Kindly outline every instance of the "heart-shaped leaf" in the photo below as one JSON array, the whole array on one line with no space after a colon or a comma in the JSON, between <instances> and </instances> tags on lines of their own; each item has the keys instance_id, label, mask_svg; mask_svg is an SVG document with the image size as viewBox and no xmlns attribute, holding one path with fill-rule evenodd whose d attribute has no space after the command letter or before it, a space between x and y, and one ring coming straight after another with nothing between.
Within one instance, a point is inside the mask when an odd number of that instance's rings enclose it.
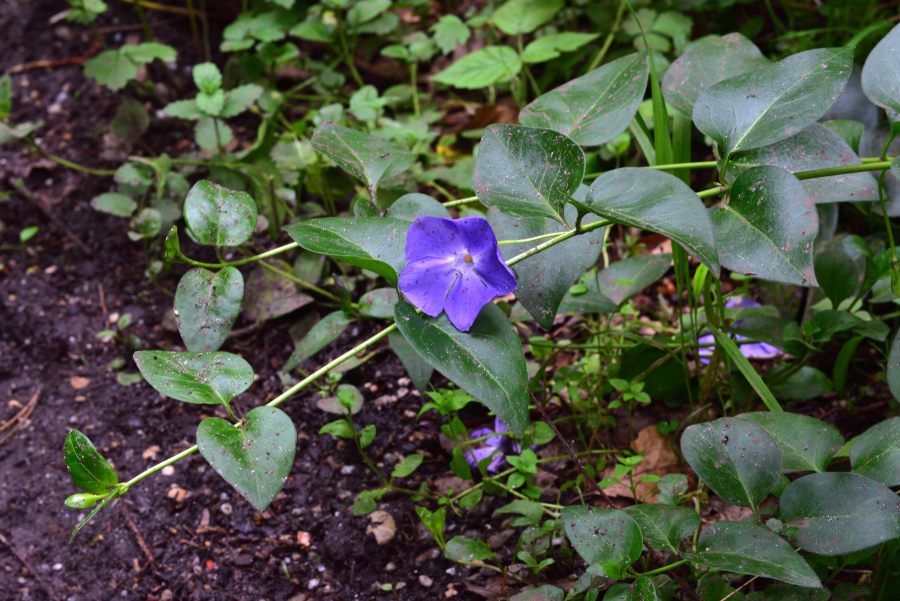
<instances>
[{"instance_id":1,"label":"heart-shaped leaf","mask_svg":"<svg viewBox=\"0 0 900 601\"><path fill-rule=\"evenodd\" d=\"M732 504L747 507L755 507L774 487L780 475L782 465L780 452L774 439L760 426L749 420L724 418L711 422L692 425L685 430L681 440L682 451L686 460L691 467L715 493Z\"/></svg>"},{"instance_id":2,"label":"heart-shaped leaf","mask_svg":"<svg viewBox=\"0 0 900 601\"><path fill-rule=\"evenodd\" d=\"M389 334L388 338L392 349L402 363L414 385L418 390L423 391L427 390L429 382L434 371L432 365L408 343L400 332L394 331Z\"/></svg>"},{"instance_id":3,"label":"heart-shaped leaf","mask_svg":"<svg viewBox=\"0 0 900 601\"><path fill-rule=\"evenodd\" d=\"M715 236L705 206L698 196L680 179L667 173L637 168L622 168L603 174L594 181L587 196L586 206L598 214L619 223L662 234L682 244L689 253L704 264L718 277L720 270Z\"/></svg>"},{"instance_id":4,"label":"heart-shaped leaf","mask_svg":"<svg viewBox=\"0 0 900 601\"><path fill-rule=\"evenodd\" d=\"M698 513L690 508L667 505L647 503L628 507L624 511L632 517L640 528L643 539L649 543L655 550L667 550L677 554L680 542L690 535L700 527L701 521Z\"/></svg>"},{"instance_id":5,"label":"heart-shaped leaf","mask_svg":"<svg viewBox=\"0 0 900 601\"><path fill-rule=\"evenodd\" d=\"M866 97L880 107L900 112L900 97L897 92L900 82L900 59L897 55L895 50L900 40L900 26L895 26L874 48L868 56L864 65L861 77L862 90Z\"/></svg>"},{"instance_id":6,"label":"heart-shaped leaf","mask_svg":"<svg viewBox=\"0 0 900 601\"><path fill-rule=\"evenodd\" d=\"M220 352L191 353L167 351L139 351L134 354L133 358L144 379L159 392L171 398L190 403L211 404L227 403L234 397L248 389L253 382L254 374L252 367L241 357L230 353Z\"/></svg>"},{"instance_id":7,"label":"heart-shaped leaf","mask_svg":"<svg viewBox=\"0 0 900 601\"><path fill-rule=\"evenodd\" d=\"M709 526L702 531L697 544L698 552L685 552L681 555L690 561L715 569L769 578L806 587L820 587L821 582L816 574L805 560L783 539L766 528L751 523L722 521Z\"/></svg>"},{"instance_id":8,"label":"heart-shaped leaf","mask_svg":"<svg viewBox=\"0 0 900 601\"><path fill-rule=\"evenodd\" d=\"M515 294L534 319L545 329L551 328L560 303L572 285L582 273L596 262L600 254L603 236L603 227L551 247L517 264L515 268L519 285ZM499 239L525 239L552 233L566 231L560 224L546 217L512 217L503 213L496 207L492 207L488 213L488 221ZM503 245L499 247L503 256L507 260L535 246L536 242ZM578 211L571 205L567 205L565 215L568 220L574 223Z\"/></svg>"},{"instance_id":9,"label":"heart-shaped leaf","mask_svg":"<svg viewBox=\"0 0 900 601\"><path fill-rule=\"evenodd\" d=\"M830 460L844 444L844 440L835 426L806 415L782 412L753 412L741 414L740 418L752 421L764 429L775 441L781 454L783 473L798 471L824 472Z\"/></svg>"},{"instance_id":10,"label":"heart-shaped leaf","mask_svg":"<svg viewBox=\"0 0 900 601\"><path fill-rule=\"evenodd\" d=\"M305 360L315 354L342 334L353 320L341 311L333 311L317 322L302 339L297 342L296 347L285 364L284 371L289 372L298 366Z\"/></svg>"},{"instance_id":11,"label":"heart-shaped leaf","mask_svg":"<svg viewBox=\"0 0 900 601\"><path fill-rule=\"evenodd\" d=\"M519 121L524 125L551 129L566 135L582 146L597 146L612 140L626 129L636 114L646 90L649 68L646 53L635 53L613 61L540 96L519 113Z\"/></svg>"},{"instance_id":12,"label":"heart-shaped leaf","mask_svg":"<svg viewBox=\"0 0 900 601\"><path fill-rule=\"evenodd\" d=\"M313 298L308 295L298 292L297 285L292 281L260 265L253 270L248 279L245 299L244 314L249 321L259 322L277 318L292 312L312 302Z\"/></svg>"},{"instance_id":13,"label":"heart-shaped leaf","mask_svg":"<svg viewBox=\"0 0 900 601\"><path fill-rule=\"evenodd\" d=\"M548 129L511 125L493 125L485 129L475 165L473 181L475 191L480 201L487 207L495 207L505 214L514 217L548 217L565 225L563 214L564 205L580 186L584 175L584 155L580 147L565 135Z\"/></svg>"},{"instance_id":14,"label":"heart-shaped leaf","mask_svg":"<svg viewBox=\"0 0 900 601\"><path fill-rule=\"evenodd\" d=\"M769 66L765 66L715 84L702 93L697 100L692 115L698 129L712 138L720 146L723 157L739 150L749 150L769 145L798 133L823 116L840 96L851 72L853 53L852 46L828 49L815 49L795 54Z\"/></svg>"},{"instance_id":15,"label":"heart-shaped leaf","mask_svg":"<svg viewBox=\"0 0 900 601\"><path fill-rule=\"evenodd\" d=\"M813 201L800 181L782 168L763 166L747 170L734 182L729 201L722 206L710 209L709 216L715 230L719 261L728 269L767 280L802 285L817 285L813 263L813 243L818 233L818 217Z\"/></svg>"},{"instance_id":16,"label":"heart-shaped leaf","mask_svg":"<svg viewBox=\"0 0 900 601\"><path fill-rule=\"evenodd\" d=\"M64 460L75 485L84 491L95 494L107 494L110 488L118 484L118 478L115 471L105 458L100 455L88 437L77 430L72 429L66 437L64 445Z\"/></svg>"},{"instance_id":17,"label":"heart-shaped leaf","mask_svg":"<svg viewBox=\"0 0 900 601\"><path fill-rule=\"evenodd\" d=\"M414 157L408 150L388 140L338 125L331 121L327 121L314 132L311 142L314 149L332 160L346 171L366 184L372 200L377 198L377 186L381 181L407 171L413 165Z\"/></svg>"},{"instance_id":18,"label":"heart-shaped leaf","mask_svg":"<svg viewBox=\"0 0 900 601\"><path fill-rule=\"evenodd\" d=\"M560 517L568 538L577 552L589 565L601 562L611 562L624 567L629 566L640 557L642 549L641 531L637 523L625 512L617 509L601 509L581 505L565 507L562 511Z\"/></svg>"},{"instance_id":19,"label":"heart-shaped leaf","mask_svg":"<svg viewBox=\"0 0 900 601\"><path fill-rule=\"evenodd\" d=\"M900 505L895 494L886 486L858 474L829 472L807 475L793 482L785 489L780 498L781 521L787 526L799 528L793 540L804 550L822 555L831 556L846 554L877 545L900 536Z\"/></svg>"},{"instance_id":20,"label":"heart-shaped leaf","mask_svg":"<svg viewBox=\"0 0 900 601\"><path fill-rule=\"evenodd\" d=\"M314 219L287 226L284 230L302 247L374 272L382 276L393 286L397 285L398 275L406 265L405 254L406 235L410 225L408 221L397 219L377 217L354 218L338 217Z\"/></svg>"},{"instance_id":21,"label":"heart-shaped leaf","mask_svg":"<svg viewBox=\"0 0 900 601\"><path fill-rule=\"evenodd\" d=\"M249 412L238 427L222 418L209 418L202 421L197 430L197 443L200 452L215 470L221 476L248 500L255 509L262 512L281 489L292 467L295 453L297 434L291 419L282 411L273 407L257 407Z\"/></svg>"},{"instance_id":22,"label":"heart-shaped leaf","mask_svg":"<svg viewBox=\"0 0 900 601\"><path fill-rule=\"evenodd\" d=\"M247 241L257 226L257 207L250 195L244 192L230 190L211 181L201 180L192 187L185 200L184 207L184 215L188 233L194 241L202 245L223 246L237 246Z\"/></svg>"},{"instance_id":23,"label":"heart-shaped leaf","mask_svg":"<svg viewBox=\"0 0 900 601\"><path fill-rule=\"evenodd\" d=\"M420 317L412 306L404 301L395 306L395 320L406 341L437 370L497 414L515 435L521 436L529 422L527 409L529 402L527 387L528 378L524 356L518 336L503 312L493 302L485 305L469 331L461 332L454 327L444 313L435 318Z\"/></svg>"},{"instance_id":24,"label":"heart-shaped leaf","mask_svg":"<svg viewBox=\"0 0 900 601\"><path fill-rule=\"evenodd\" d=\"M435 217L450 218L451 216L445 207L439 202L433 198L424 194L418 193L411 193L400 197L387 209L387 216L392 218L399 219L410 222L421 216L430 216Z\"/></svg>"},{"instance_id":25,"label":"heart-shaped leaf","mask_svg":"<svg viewBox=\"0 0 900 601\"><path fill-rule=\"evenodd\" d=\"M900 418L894 417L878 424L868 429L853 442L850 451L850 456L853 472L865 476L882 484L891 487L900 485Z\"/></svg>"},{"instance_id":26,"label":"heart-shaped leaf","mask_svg":"<svg viewBox=\"0 0 900 601\"><path fill-rule=\"evenodd\" d=\"M215 273L202 268L195 268L186 273L181 279L176 290L174 305L178 327L187 349L194 352L216 351L224 343L240 310L244 287L243 277L237 269L229 266Z\"/></svg>"},{"instance_id":27,"label":"heart-shaped leaf","mask_svg":"<svg viewBox=\"0 0 900 601\"><path fill-rule=\"evenodd\" d=\"M662 82L662 91L666 101L685 117L691 118L697 99L704 90L719 82L770 64L770 62L752 42L739 33L731 33L721 37L710 36L694 43L667 69Z\"/></svg>"},{"instance_id":28,"label":"heart-shaped leaf","mask_svg":"<svg viewBox=\"0 0 900 601\"><path fill-rule=\"evenodd\" d=\"M855 151L836 133L820 123L814 123L804 130L775 144L736 154L732 159L725 177L728 182L734 181L741 173L758 166L767 165L783 168L792 173L803 171L862 164ZM850 201L878 201L877 180L871 173L850 173L821 178L803 180L802 184L816 204Z\"/></svg>"}]
</instances>

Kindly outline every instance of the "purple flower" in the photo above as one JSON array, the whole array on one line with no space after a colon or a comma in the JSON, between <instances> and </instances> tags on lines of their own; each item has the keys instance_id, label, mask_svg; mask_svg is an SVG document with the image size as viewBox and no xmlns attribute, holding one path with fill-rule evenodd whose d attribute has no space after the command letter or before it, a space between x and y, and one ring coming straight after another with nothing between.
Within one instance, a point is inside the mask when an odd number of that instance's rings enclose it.
<instances>
[{"instance_id":1,"label":"purple flower","mask_svg":"<svg viewBox=\"0 0 900 601\"><path fill-rule=\"evenodd\" d=\"M505 462L505 455L519 455L522 451L521 445L508 435L500 435L496 433L508 432L507 425L497 416L494 429L488 428L479 429L471 433L470 438L475 439L492 434L498 435L491 436L483 441L486 446L481 448L468 448L465 457L471 467L476 469L478 463L487 457L493 455L487 471L494 473L498 472Z\"/></svg>"},{"instance_id":2,"label":"purple flower","mask_svg":"<svg viewBox=\"0 0 900 601\"><path fill-rule=\"evenodd\" d=\"M747 344L738 345L742 354L749 359L771 359L782 353L779 349L763 342ZM715 338L711 333L698 338L699 344L707 344L711 346L700 347L699 352L700 358L700 362L707 366L710 362L710 358L715 350ZM725 306L728 308L754 308L763 306L759 303L748 298L730 299ZM736 334L731 334L732 339L738 342L749 340L744 336ZM736 321L731 328L737 327L741 321Z\"/></svg>"},{"instance_id":3,"label":"purple flower","mask_svg":"<svg viewBox=\"0 0 900 601\"><path fill-rule=\"evenodd\" d=\"M408 300L427 315L435 317L445 310L452 324L460 331L468 331L482 308L496 296L510 293L516 289L515 275L502 259L494 232L486 220L477 216L455 220L420 215L409 227L405 249L405 258L409 262L399 276L399 287Z\"/></svg>"}]
</instances>

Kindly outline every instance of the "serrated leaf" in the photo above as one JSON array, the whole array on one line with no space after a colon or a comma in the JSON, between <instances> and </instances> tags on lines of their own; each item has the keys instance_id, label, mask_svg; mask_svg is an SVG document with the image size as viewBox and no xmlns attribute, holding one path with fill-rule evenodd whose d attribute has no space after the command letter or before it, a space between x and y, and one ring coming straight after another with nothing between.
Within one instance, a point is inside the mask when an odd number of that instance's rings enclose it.
<instances>
[{"instance_id":1,"label":"serrated leaf","mask_svg":"<svg viewBox=\"0 0 900 601\"><path fill-rule=\"evenodd\" d=\"M184 209L184 217L189 235L199 244L217 246L239 246L249 239L256 227L257 221L257 207L250 195L244 192L230 190L211 181L201 180L192 187L185 200Z\"/></svg>"},{"instance_id":2,"label":"serrated leaf","mask_svg":"<svg viewBox=\"0 0 900 601\"><path fill-rule=\"evenodd\" d=\"M88 437L77 430L72 429L66 437L64 445L64 457L66 465L75 485L84 491L95 494L107 494L110 488L118 484L118 478L115 471L105 458L100 455Z\"/></svg>"},{"instance_id":3,"label":"serrated leaf","mask_svg":"<svg viewBox=\"0 0 900 601\"><path fill-rule=\"evenodd\" d=\"M138 72L138 64L117 50L108 50L84 61L84 75L94 79L100 84L105 86L114 91L118 91L126 86L129 80L134 79Z\"/></svg>"},{"instance_id":4,"label":"serrated leaf","mask_svg":"<svg viewBox=\"0 0 900 601\"><path fill-rule=\"evenodd\" d=\"M219 116L223 118L229 118L234 117L242 113L263 95L263 88L255 84L247 84L239 86L225 92L224 104Z\"/></svg>"},{"instance_id":5,"label":"serrated leaf","mask_svg":"<svg viewBox=\"0 0 900 601\"><path fill-rule=\"evenodd\" d=\"M739 150L749 150L772 144L800 132L825 114L841 94L851 72L853 47L808 50L788 57L778 62L723 81L705 90L696 101L692 117L698 129L715 140L724 156Z\"/></svg>"},{"instance_id":6,"label":"serrated leaf","mask_svg":"<svg viewBox=\"0 0 900 601\"><path fill-rule=\"evenodd\" d=\"M641 531L637 523L625 512L617 509L602 509L578 505L564 508L560 515L567 537L581 557L590 565L602 562L610 562L625 567L629 566L640 557L642 549Z\"/></svg>"},{"instance_id":7,"label":"serrated leaf","mask_svg":"<svg viewBox=\"0 0 900 601\"><path fill-rule=\"evenodd\" d=\"M700 527L701 521L697 512L690 508L659 504L641 504L625 508L624 511L635 520L639 527L644 540L648 542L655 550L667 550L677 554L680 542L690 535Z\"/></svg>"},{"instance_id":8,"label":"serrated leaf","mask_svg":"<svg viewBox=\"0 0 900 601\"><path fill-rule=\"evenodd\" d=\"M853 441L850 451L850 458L853 472L869 478L889 487L900 486L900 418L894 417L871 427Z\"/></svg>"},{"instance_id":9,"label":"serrated leaf","mask_svg":"<svg viewBox=\"0 0 900 601\"><path fill-rule=\"evenodd\" d=\"M503 312L494 303L488 303L481 311L470 330L462 333L451 324L445 313L435 318L421 318L412 306L404 301L395 306L395 320L406 341L436 369L491 410L518 436L522 435L528 423L528 377L523 352L518 336Z\"/></svg>"},{"instance_id":10,"label":"serrated leaf","mask_svg":"<svg viewBox=\"0 0 900 601\"><path fill-rule=\"evenodd\" d=\"M331 29L322 21L315 19L311 19L302 22L293 27L288 33L294 36L310 41L324 43L330 43L333 37Z\"/></svg>"},{"instance_id":11,"label":"serrated leaf","mask_svg":"<svg viewBox=\"0 0 900 601\"><path fill-rule=\"evenodd\" d=\"M638 53L620 58L544 94L525 107L519 115L520 122L525 125L552 129L567 135L579 144L586 146L596 146L612 140L626 129L634 117L641 103L646 89L649 70L646 54Z\"/></svg>"},{"instance_id":12,"label":"serrated leaf","mask_svg":"<svg viewBox=\"0 0 900 601\"><path fill-rule=\"evenodd\" d=\"M95 197L91 201L91 205L94 210L120 217L130 217L137 208L137 204L131 197L118 193L105 193Z\"/></svg>"},{"instance_id":13,"label":"serrated leaf","mask_svg":"<svg viewBox=\"0 0 900 601\"><path fill-rule=\"evenodd\" d=\"M193 65L192 73L193 79L195 84L200 91L207 94L211 94L220 89L222 82L222 75L218 68L214 63L208 62Z\"/></svg>"},{"instance_id":14,"label":"serrated leaf","mask_svg":"<svg viewBox=\"0 0 900 601\"><path fill-rule=\"evenodd\" d=\"M244 291L244 284L242 274L234 267L227 267L216 273L202 268L195 268L186 273L181 279L176 290L174 305L178 327L187 349L194 352L205 352L218 350L226 339L239 312Z\"/></svg>"},{"instance_id":15,"label":"serrated leaf","mask_svg":"<svg viewBox=\"0 0 900 601\"><path fill-rule=\"evenodd\" d=\"M433 37L436 44L443 54L447 55L454 50L458 45L466 43L470 37L471 33L468 27L460 18L452 14L448 14L440 17L436 23L430 29L433 33Z\"/></svg>"},{"instance_id":16,"label":"serrated leaf","mask_svg":"<svg viewBox=\"0 0 900 601\"><path fill-rule=\"evenodd\" d=\"M206 116L200 109L194 99L175 101L170 103L163 109L166 114L172 117L180 118L190 120L200 120Z\"/></svg>"},{"instance_id":17,"label":"serrated leaf","mask_svg":"<svg viewBox=\"0 0 900 601\"><path fill-rule=\"evenodd\" d=\"M463 89L480 89L499 83L508 81L518 74L522 68L522 62L515 50L507 46L489 46L477 51L467 54L452 64L445 70L431 77L431 81Z\"/></svg>"},{"instance_id":18,"label":"serrated leaf","mask_svg":"<svg viewBox=\"0 0 900 601\"><path fill-rule=\"evenodd\" d=\"M227 124L220 120L213 117L205 117L198 121L195 127L195 139L200 148L207 151L217 151L222 149L232 141L233 137L233 130Z\"/></svg>"},{"instance_id":19,"label":"serrated leaf","mask_svg":"<svg viewBox=\"0 0 900 601\"><path fill-rule=\"evenodd\" d=\"M242 494L257 511L263 511L282 488L293 464L297 435L292 421L285 413L275 407L256 407L236 426L221 418L210 418L202 421L197 430L197 443L200 452L218 474Z\"/></svg>"},{"instance_id":20,"label":"serrated leaf","mask_svg":"<svg viewBox=\"0 0 900 601\"><path fill-rule=\"evenodd\" d=\"M830 460L844 444L844 440L835 426L805 415L782 412L753 412L741 414L738 418L752 421L764 429L775 440L781 455L783 473L802 471L824 472Z\"/></svg>"},{"instance_id":21,"label":"serrated leaf","mask_svg":"<svg viewBox=\"0 0 900 601\"><path fill-rule=\"evenodd\" d=\"M564 6L563 0L508 0L492 14L491 20L496 27L506 34L510 35L529 34L552 19Z\"/></svg>"},{"instance_id":22,"label":"serrated leaf","mask_svg":"<svg viewBox=\"0 0 900 601\"><path fill-rule=\"evenodd\" d=\"M125 45L120 48L120 52L136 63L142 64L146 64L158 59L164 62L173 63L177 57L177 51L173 47L163 44L152 42L146 42L135 45Z\"/></svg>"},{"instance_id":23,"label":"serrated leaf","mask_svg":"<svg viewBox=\"0 0 900 601\"><path fill-rule=\"evenodd\" d=\"M190 403L211 404L226 404L233 398L248 389L253 382L254 374L252 367L241 357L230 353L220 352L191 353L167 351L139 351L134 354L133 358L144 379L159 392L171 398Z\"/></svg>"},{"instance_id":24,"label":"serrated leaf","mask_svg":"<svg viewBox=\"0 0 900 601\"><path fill-rule=\"evenodd\" d=\"M721 207L710 208L709 213L718 246L718 257L721 265L733 271L772 281L809 286L817 286L813 261L813 243L818 233L818 217L813 201L799 180L782 168L764 166L751 169L743 173L733 184L728 202Z\"/></svg>"}]
</instances>

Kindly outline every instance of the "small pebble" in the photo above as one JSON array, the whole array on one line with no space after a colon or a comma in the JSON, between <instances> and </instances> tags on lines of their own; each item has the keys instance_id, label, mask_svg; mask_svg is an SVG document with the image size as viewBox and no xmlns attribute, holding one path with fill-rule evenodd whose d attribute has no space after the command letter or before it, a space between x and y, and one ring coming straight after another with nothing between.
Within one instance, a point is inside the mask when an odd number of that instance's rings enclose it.
<instances>
[{"instance_id":1,"label":"small pebble","mask_svg":"<svg viewBox=\"0 0 900 601\"><path fill-rule=\"evenodd\" d=\"M352 474L355 470L355 466L351 465L346 465L341 468L340 473L343 475L348 475Z\"/></svg>"},{"instance_id":2,"label":"small pebble","mask_svg":"<svg viewBox=\"0 0 900 601\"><path fill-rule=\"evenodd\" d=\"M55 571L59 571L63 569L63 564L61 563L57 563L53 565L52 568Z\"/></svg>"},{"instance_id":3,"label":"small pebble","mask_svg":"<svg viewBox=\"0 0 900 601\"><path fill-rule=\"evenodd\" d=\"M427 588L427 587L431 587L433 584L433 580L427 576L425 575L420 575L419 577L419 581L420 585L421 585Z\"/></svg>"},{"instance_id":4,"label":"small pebble","mask_svg":"<svg viewBox=\"0 0 900 601\"><path fill-rule=\"evenodd\" d=\"M409 392L408 388L402 387L404 388L399 388L397 391L397 395L395 395L399 398L402 398L406 396Z\"/></svg>"},{"instance_id":5,"label":"small pebble","mask_svg":"<svg viewBox=\"0 0 900 601\"><path fill-rule=\"evenodd\" d=\"M319 579L311 579L308 583L307 585L309 590L312 590L316 588L319 584Z\"/></svg>"},{"instance_id":6,"label":"small pebble","mask_svg":"<svg viewBox=\"0 0 900 601\"><path fill-rule=\"evenodd\" d=\"M223 503L220 507L220 509L221 513L227 516L230 516L233 512L233 508L231 504L229 503Z\"/></svg>"},{"instance_id":7,"label":"small pebble","mask_svg":"<svg viewBox=\"0 0 900 601\"><path fill-rule=\"evenodd\" d=\"M395 571L396 570L396 566L393 562L389 562L384 568L384 571L389 572Z\"/></svg>"},{"instance_id":8,"label":"small pebble","mask_svg":"<svg viewBox=\"0 0 900 601\"><path fill-rule=\"evenodd\" d=\"M170 476L174 475L175 471L175 468L171 465L164 467L161 471L162 475L165 476Z\"/></svg>"},{"instance_id":9,"label":"small pebble","mask_svg":"<svg viewBox=\"0 0 900 601\"><path fill-rule=\"evenodd\" d=\"M446 570L446 573L452 576L455 576L456 574L456 569L455 567L451 567Z\"/></svg>"}]
</instances>

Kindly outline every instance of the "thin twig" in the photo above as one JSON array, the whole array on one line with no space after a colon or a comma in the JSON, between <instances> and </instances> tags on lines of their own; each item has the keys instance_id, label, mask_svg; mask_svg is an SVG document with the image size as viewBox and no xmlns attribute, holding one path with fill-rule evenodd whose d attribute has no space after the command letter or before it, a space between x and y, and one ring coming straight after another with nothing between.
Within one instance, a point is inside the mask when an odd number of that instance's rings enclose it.
<instances>
[{"instance_id":1,"label":"thin twig","mask_svg":"<svg viewBox=\"0 0 900 601\"><path fill-rule=\"evenodd\" d=\"M103 288L102 283L98 282L97 287L98 285L98 291L99 301L104 319L106 319L108 315L108 311Z\"/></svg>"},{"instance_id":2,"label":"thin twig","mask_svg":"<svg viewBox=\"0 0 900 601\"><path fill-rule=\"evenodd\" d=\"M42 589L46 592L49 597L55 601L59 598L54 594L54 589L46 583L40 575L27 560L27 559L18 552L4 535L0 532L0 542L7 546L16 557L22 563Z\"/></svg>"},{"instance_id":3,"label":"thin twig","mask_svg":"<svg viewBox=\"0 0 900 601\"><path fill-rule=\"evenodd\" d=\"M29 416L32 410L37 401L41 390L39 386L37 391L25 406L12 418L0 426L0 432L11 426L14 422L24 416L27 418L26 412Z\"/></svg>"},{"instance_id":4,"label":"thin twig","mask_svg":"<svg viewBox=\"0 0 900 601\"><path fill-rule=\"evenodd\" d=\"M145 555L148 561L148 565L155 564L155 560L138 528L133 519L131 513L126 504L122 503L120 506L122 514L124 515L129 526L136 538L139 546Z\"/></svg>"},{"instance_id":5,"label":"thin twig","mask_svg":"<svg viewBox=\"0 0 900 601\"><path fill-rule=\"evenodd\" d=\"M745 587L754 581L759 577L755 576L749 580L731 593L730 593L720 601L726 601L730 598L735 595L739 592Z\"/></svg>"}]
</instances>

